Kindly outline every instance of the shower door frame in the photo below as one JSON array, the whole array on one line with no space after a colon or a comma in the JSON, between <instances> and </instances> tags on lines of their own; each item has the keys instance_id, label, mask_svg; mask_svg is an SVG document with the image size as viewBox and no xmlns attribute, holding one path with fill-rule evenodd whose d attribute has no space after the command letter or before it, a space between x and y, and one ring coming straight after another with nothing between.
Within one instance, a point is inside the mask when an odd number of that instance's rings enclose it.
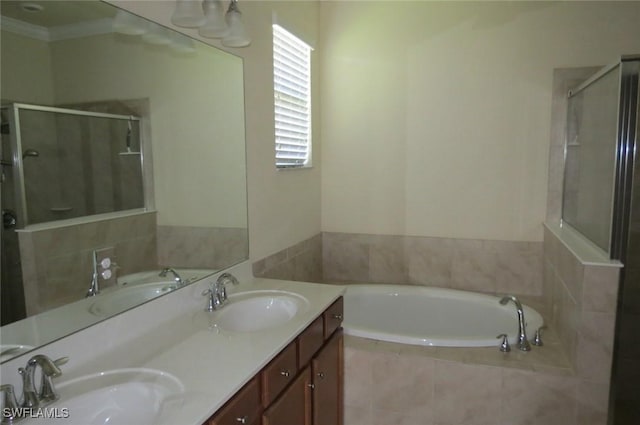
<instances>
[{"instance_id":1,"label":"shower door frame","mask_svg":"<svg viewBox=\"0 0 640 425\"><path fill-rule=\"evenodd\" d=\"M12 103L3 106L8 112L10 131L10 137L13 157L12 159L13 165L14 187L16 198L16 229L24 229L29 225L27 204L22 153L22 142L20 120L20 110L26 110L92 117L124 120L131 121L138 121L140 130L140 162L143 190L143 210L147 211L150 207L149 202L149 184L145 170L145 143L143 119L136 116L95 112L64 108L37 105L22 103ZM126 211L138 211L138 208L133 210L116 211L112 213L120 213ZM72 220L80 217L68 219Z\"/></svg>"},{"instance_id":2,"label":"shower door frame","mask_svg":"<svg viewBox=\"0 0 640 425\"><path fill-rule=\"evenodd\" d=\"M567 94L567 98L573 97L601 79L605 76L619 68L618 85L619 100L618 104L614 172L612 183L613 194L611 208L611 221L609 225L609 236L608 251L603 251L611 260L623 260L627 239L627 232L629 223L631 196L633 181L633 170L635 158L635 140L639 133L638 126L638 106L640 102L640 94L638 90L638 63L640 63L640 55L621 56L620 61L604 67ZM563 194L566 189L567 171L567 139L565 136ZM561 226L568 226L583 234L580 230L564 220L564 197L562 199ZM587 238L594 247L601 248Z\"/></svg>"}]
</instances>

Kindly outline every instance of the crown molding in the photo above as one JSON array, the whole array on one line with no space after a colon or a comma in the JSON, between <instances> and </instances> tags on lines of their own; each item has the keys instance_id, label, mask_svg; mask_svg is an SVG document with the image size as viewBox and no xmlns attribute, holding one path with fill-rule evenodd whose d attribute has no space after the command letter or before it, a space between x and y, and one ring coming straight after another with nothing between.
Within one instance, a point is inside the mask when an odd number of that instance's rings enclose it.
<instances>
[{"instance_id":1,"label":"crown molding","mask_svg":"<svg viewBox=\"0 0 640 425\"><path fill-rule=\"evenodd\" d=\"M1 29L10 32L30 38L47 42L57 41L80 38L94 35L98 35L112 33L112 18L107 18L83 22L75 24L63 25L50 28L32 24L4 16L0 16L0 23Z\"/></svg>"}]
</instances>

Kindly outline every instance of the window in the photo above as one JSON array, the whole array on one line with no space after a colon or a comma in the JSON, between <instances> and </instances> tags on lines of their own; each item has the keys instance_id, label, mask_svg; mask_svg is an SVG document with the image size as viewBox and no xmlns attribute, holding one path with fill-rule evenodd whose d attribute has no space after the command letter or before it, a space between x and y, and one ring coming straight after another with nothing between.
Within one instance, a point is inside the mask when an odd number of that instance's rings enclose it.
<instances>
[{"instance_id":1,"label":"window","mask_svg":"<svg viewBox=\"0 0 640 425\"><path fill-rule=\"evenodd\" d=\"M278 25L273 25L274 95L276 168L297 168L310 166L311 152L311 85L310 80L311 72L310 65L311 47Z\"/></svg>"}]
</instances>

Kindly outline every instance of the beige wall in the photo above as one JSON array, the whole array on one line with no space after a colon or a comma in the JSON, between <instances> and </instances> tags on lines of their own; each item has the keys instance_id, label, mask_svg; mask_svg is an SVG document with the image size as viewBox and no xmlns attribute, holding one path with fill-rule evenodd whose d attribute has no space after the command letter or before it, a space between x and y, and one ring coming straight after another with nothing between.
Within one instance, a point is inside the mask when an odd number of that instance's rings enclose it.
<instances>
[{"instance_id":1,"label":"beige wall","mask_svg":"<svg viewBox=\"0 0 640 425\"><path fill-rule=\"evenodd\" d=\"M224 53L198 45L196 53L187 55L172 53L168 47L149 46L137 37L108 34L51 43L56 104L64 104L111 99L148 99L153 153L155 196L159 225L184 225L210 227L245 227L244 134L241 60ZM122 140L124 150L125 139L124 134Z\"/></svg>"},{"instance_id":2,"label":"beige wall","mask_svg":"<svg viewBox=\"0 0 640 425\"><path fill-rule=\"evenodd\" d=\"M14 34L3 30L0 36L0 48L2 52L1 70L2 76L2 87L0 87L0 96L3 101L13 101L18 100L24 103L51 105L53 101L53 88L51 76L47 71L51 68L51 57L47 42L33 39ZM24 55L24 51L29 51L30 55ZM30 84L24 84L27 80Z\"/></svg>"},{"instance_id":3,"label":"beige wall","mask_svg":"<svg viewBox=\"0 0 640 425\"><path fill-rule=\"evenodd\" d=\"M321 2L322 42L322 134L323 138L322 231L427 236L456 238L541 241L545 207L553 68L605 64L615 61L619 54L640 52L640 3L636 2Z\"/></svg>"},{"instance_id":4,"label":"beige wall","mask_svg":"<svg viewBox=\"0 0 640 425\"><path fill-rule=\"evenodd\" d=\"M247 153L248 194L249 213L250 257L257 260L320 233L320 142L319 125L314 125L314 168L292 171L277 171L274 164L275 147L274 138L272 53L272 30L273 14L277 14L277 20L317 49L312 57L315 79L312 105L315 123L320 123L318 64L319 3L307 1L259 1L253 2L241 1L239 5L253 41L249 47L238 49L222 47L218 40L201 39L207 43L217 46L243 58L244 62L245 114ZM152 6L148 2L132 0L112 2L168 26L174 2L154 1ZM172 27L197 39L197 31Z\"/></svg>"}]
</instances>

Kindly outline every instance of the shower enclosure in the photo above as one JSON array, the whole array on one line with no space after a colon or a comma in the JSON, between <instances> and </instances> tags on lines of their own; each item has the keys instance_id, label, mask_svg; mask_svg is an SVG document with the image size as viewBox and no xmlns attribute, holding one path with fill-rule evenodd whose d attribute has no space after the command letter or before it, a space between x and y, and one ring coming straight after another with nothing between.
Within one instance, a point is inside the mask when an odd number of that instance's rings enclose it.
<instances>
[{"instance_id":1,"label":"shower enclosure","mask_svg":"<svg viewBox=\"0 0 640 425\"><path fill-rule=\"evenodd\" d=\"M640 161L635 160L639 130L639 90L640 56L629 56L612 65L604 68L569 93L565 155L565 173L562 217L563 225L570 225L612 258L624 264L621 273L616 320L616 329L609 409L609 425L637 425L640 421Z\"/></svg>"},{"instance_id":2,"label":"shower enclosure","mask_svg":"<svg viewBox=\"0 0 640 425\"><path fill-rule=\"evenodd\" d=\"M140 126L140 117L15 103L1 107L2 128L2 177L0 201L3 223L0 233L2 262L1 267L2 325L25 317L24 298L22 283L20 252L16 230L27 229L32 225L118 211L141 209L145 207Z\"/></svg>"}]
</instances>

